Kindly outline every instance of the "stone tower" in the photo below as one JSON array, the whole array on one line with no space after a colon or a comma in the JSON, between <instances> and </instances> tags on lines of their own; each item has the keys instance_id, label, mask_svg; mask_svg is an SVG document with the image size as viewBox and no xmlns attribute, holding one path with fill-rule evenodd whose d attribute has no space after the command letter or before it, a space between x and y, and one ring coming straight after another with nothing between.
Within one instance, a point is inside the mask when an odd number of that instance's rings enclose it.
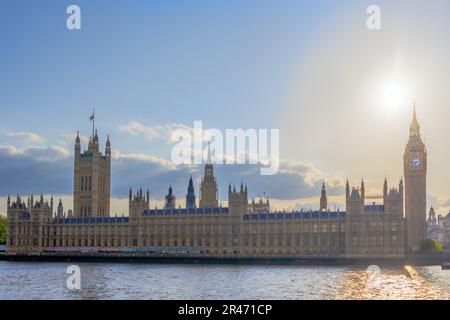
<instances>
[{"instance_id":1,"label":"stone tower","mask_svg":"<svg viewBox=\"0 0 450 320\"><path fill-rule=\"evenodd\" d=\"M130 187L129 194L129 217L134 221L138 221L139 218L143 216L144 211L149 210L150 200L150 194L148 188L145 196L145 193L144 195L141 187L136 193L133 197L133 193L131 188Z\"/></svg>"},{"instance_id":2,"label":"stone tower","mask_svg":"<svg viewBox=\"0 0 450 320\"><path fill-rule=\"evenodd\" d=\"M410 130L409 140L406 147L404 155L405 198L406 243L406 250L410 252L415 252L419 250L421 241L426 239L426 184L427 162L427 152L424 144L421 138L420 131L420 127L416 115L416 109L414 104L413 118Z\"/></svg>"},{"instance_id":3,"label":"stone tower","mask_svg":"<svg viewBox=\"0 0 450 320\"><path fill-rule=\"evenodd\" d=\"M176 198L173 192L171 185L169 187L169 191L167 195L165 197L165 209L175 209L176 205Z\"/></svg>"},{"instance_id":4,"label":"stone tower","mask_svg":"<svg viewBox=\"0 0 450 320\"><path fill-rule=\"evenodd\" d=\"M87 216L98 217L107 217L110 213L110 187L111 165L111 147L108 135L104 156L99 150L99 139L96 129L93 136L90 139L87 151L81 152L81 147L79 133L77 133L75 148L74 173L74 216L79 217Z\"/></svg>"},{"instance_id":5,"label":"stone tower","mask_svg":"<svg viewBox=\"0 0 450 320\"><path fill-rule=\"evenodd\" d=\"M195 209L196 207L196 199L194 187L192 177L191 175L189 182L186 198L186 208L189 209Z\"/></svg>"},{"instance_id":6,"label":"stone tower","mask_svg":"<svg viewBox=\"0 0 450 320\"><path fill-rule=\"evenodd\" d=\"M326 190L325 183L323 182L321 194L320 203L320 211L326 211L328 207L327 200Z\"/></svg>"},{"instance_id":7,"label":"stone tower","mask_svg":"<svg viewBox=\"0 0 450 320\"><path fill-rule=\"evenodd\" d=\"M211 159L210 144L208 147L208 156L204 171L204 176L201 182L200 193L200 199L199 208L213 208L218 207L218 189L216 180L214 176L214 168Z\"/></svg>"}]
</instances>

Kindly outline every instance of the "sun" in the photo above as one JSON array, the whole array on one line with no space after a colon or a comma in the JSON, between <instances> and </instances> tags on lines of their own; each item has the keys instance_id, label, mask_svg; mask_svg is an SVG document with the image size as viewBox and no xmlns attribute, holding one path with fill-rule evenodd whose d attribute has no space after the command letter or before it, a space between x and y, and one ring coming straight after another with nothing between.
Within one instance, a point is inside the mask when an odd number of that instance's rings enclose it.
<instances>
[{"instance_id":1,"label":"sun","mask_svg":"<svg viewBox=\"0 0 450 320\"><path fill-rule=\"evenodd\" d=\"M385 83L381 86L380 95L381 101L383 105L387 108L398 108L402 106L406 101L407 97L407 93L405 87L398 81L390 81Z\"/></svg>"}]
</instances>

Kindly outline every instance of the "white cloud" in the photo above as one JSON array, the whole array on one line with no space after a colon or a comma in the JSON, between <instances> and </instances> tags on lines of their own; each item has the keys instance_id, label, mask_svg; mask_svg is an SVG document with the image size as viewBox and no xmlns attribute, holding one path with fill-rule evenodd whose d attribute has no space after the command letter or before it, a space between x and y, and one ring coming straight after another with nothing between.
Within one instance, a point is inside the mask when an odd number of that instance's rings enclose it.
<instances>
[{"instance_id":1,"label":"white cloud","mask_svg":"<svg viewBox=\"0 0 450 320\"><path fill-rule=\"evenodd\" d=\"M46 142L45 138L42 137L34 133L28 132L10 132L5 134L6 136L23 142L30 143L35 143L40 144Z\"/></svg>"},{"instance_id":2,"label":"white cloud","mask_svg":"<svg viewBox=\"0 0 450 320\"><path fill-rule=\"evenodd\" d=\"M153 141L158 139L161 137L160 133L156 128L152 127L146 126L137 121L132 121L127 124L119 126L119 130L126 133L130 134L134 136L143 136L150 141Z\"/></svg>"},{"instance_id":3,"label":"white cloud","mask_svg":"<svg viewBox=\"0 0 450 320\"><path fill-rule=\"evenodd\" d=\"M61 135L57 140L57 144L65 146L72 146L75 144L75 140L77 135L76 133L68 133ZM89 142L89 138L88 136L80 135L80 140L82 145L87 146Z\"/></svg>"},{"instance_id":4,"label":"white cloud","mask_svg":"<svg viewBox=\"0 0 450 320\"><path fill-rule=\"evenodd\" d=\"M161 157L154 156L140 153L122 153L118 150L117 149L113 149L111 153L112 157L112 159L117 160L133 160L145 162L153 164L156 164L168 170L176 170L177 166L171 161L165 159Z\"/></svg>"},{"instance_id":5,"label":"white cloud","mask_svg":"<svg viewBox=\"0 0 450 320\"><path fill-rule=\"evenodd\" d=\"M152 141L163 139L169 144L175 143L171 139L172 132L178 129L183 129L189 132L193 136L196 129L193 127L179 123L162 124L158 125L151 126L145 125L138 121L130 121L129 123L119 126L119 130L125 133L135 136L144 136L147 140ZM204 134L203 141L208 141L208 137ZM204 129L203 133L207 130L203 128Z\"/></svg>"}]
</instances>

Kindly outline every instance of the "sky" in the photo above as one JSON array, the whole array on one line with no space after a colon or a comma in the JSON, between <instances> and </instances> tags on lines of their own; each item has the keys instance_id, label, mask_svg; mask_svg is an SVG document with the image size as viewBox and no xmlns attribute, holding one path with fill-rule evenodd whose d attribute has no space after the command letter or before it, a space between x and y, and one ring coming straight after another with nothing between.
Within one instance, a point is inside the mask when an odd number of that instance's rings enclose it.
<instances>
[{"instance_id":1,"label":"sky","mask_svg":"<svg viewBox=\"0 0 450 320\"><path fill-rule=\"evenodd\" d=\"M85 146L91 131L90 114L95 106L96 122L102 147L109 133L113 150L112 173L112 214L127 213L127 195L129 188L149 188L154 206L160 203L170 184L182 205L190 174L195 179L197 198L202 166L178 166L171 163L170 153L174 145L167 138L175 128L191 128L196 120L202 120L205 128L226 128L280 129L280 172L273 176L261 176L257 167L250 165L218 166L216 170L221 200L225 204L228 184L247 183L251 198L266 193L278 209L317 207L322 181L326 181L331 206L343 208L344 183L347 177L354 186L364 177L370 194L379 194L385 177L395 186L402 175L402 158L415 100L423 137L428 149L428 200L441 214L450 210L450 179L448 138L450 134L450 93L447 88L450 79L449 2L445 1L238 1L234 0L202 1L41 1L7 0L0 3L0 108L3 120L0 129L0 214L6 210L5 197L9 194L52 194L63 199L66 210L72 207L73 147L75 133L79 130ZM366 26L367 6L377 4L381 10L381 30L369 30ZM66 9L71 3L81 7L81 30L68 30Z\"/></svg>"}]
</instances>

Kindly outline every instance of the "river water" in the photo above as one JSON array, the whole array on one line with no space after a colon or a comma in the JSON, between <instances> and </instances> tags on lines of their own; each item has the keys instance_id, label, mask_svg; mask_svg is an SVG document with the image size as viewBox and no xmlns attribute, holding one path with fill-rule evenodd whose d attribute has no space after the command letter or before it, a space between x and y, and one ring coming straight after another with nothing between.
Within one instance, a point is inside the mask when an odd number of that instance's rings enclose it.
<instances>
[{"instance_id":1,"label":"river water","mask_svg":"<svg viewBox=\"0 0 450 320\"><path fill-rule=\"evenodd\" d=\"M7 262L0 261L0 299L181 299L364 299L450 299L450 271L442 270L440 266L424 267L387 268L333 267L230 265L121 264L85 263L78 264L81 272L81 290L71 290L65 285L70 274L66 273L69 263L41 263Z\"/></svg>"}]
</instances>

